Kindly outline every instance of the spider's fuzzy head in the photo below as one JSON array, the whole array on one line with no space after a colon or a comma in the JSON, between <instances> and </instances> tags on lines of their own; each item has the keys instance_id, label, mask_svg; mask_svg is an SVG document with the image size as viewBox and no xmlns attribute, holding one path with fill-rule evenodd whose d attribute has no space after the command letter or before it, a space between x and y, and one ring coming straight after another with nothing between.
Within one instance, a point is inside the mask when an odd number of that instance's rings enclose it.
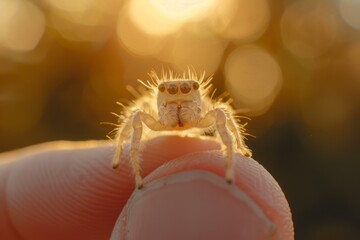
<instances>
[{"instance_id":1,"label":"spider's fuzzy head","mask_svg":"<svg viewBox=\"0 0 360 240\"><path fill-rule=\"evenodd\" d=\"M159 76L155 71L151 71L149 74L151 81L148 81L146 85L143 81L142 84L152 89L156 96L157 102L158 107L168 103L193 102L200 106L203 96L208 95L212 86L211 85L211 81L212 77L205 79L205 72L199 75L194 71L193 72L190 68L181 74L175 74L172 70L165 71L163 70Z\"/></svg>"},{"instance_id":2,"label":"spider's fuzzy head","mask_svg":"<svg viewBox=\"0 0 360 240\"><path fill-rule=\"evenodd\" d=\"M175 80L170 80L162 82L158 85L157 98L157 106L165 105L168 103L176 103L180 104L182 102L194 102L198 105L201 105L201 95L199 89L200 85L197 81L188 79L173 79Z\"/></svg>"}]
</instances>

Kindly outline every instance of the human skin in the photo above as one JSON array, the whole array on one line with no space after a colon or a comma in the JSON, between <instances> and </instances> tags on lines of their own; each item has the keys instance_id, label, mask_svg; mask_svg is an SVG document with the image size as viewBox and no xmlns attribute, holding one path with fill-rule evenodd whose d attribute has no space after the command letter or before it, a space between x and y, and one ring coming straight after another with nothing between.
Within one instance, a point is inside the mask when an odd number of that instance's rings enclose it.
<instances>
[{"instance_id":1,"label":"human skin","mask_svg":"<svg viewBox=\"0 0 360 240\"><path fill-rule=\"evenodd\" d=\"M47 143L0 155L0 239L162 239L232 239L293 239L293 226L290 209L283 193L276 181L264 168L255 161L236 154L234 159L235 179L234 184L226 184L224 177L226 159L221 152L219 143L213 140L196 138L172 136L161 136L144 142L141 152L142 159L141 163L144 180L144 189L136 190L128 159L128 147L124 147L124 160L116 171L110 167L115 148L111 143L100 141L78 142L61 142Z\"/></svg>"}]
</instances>

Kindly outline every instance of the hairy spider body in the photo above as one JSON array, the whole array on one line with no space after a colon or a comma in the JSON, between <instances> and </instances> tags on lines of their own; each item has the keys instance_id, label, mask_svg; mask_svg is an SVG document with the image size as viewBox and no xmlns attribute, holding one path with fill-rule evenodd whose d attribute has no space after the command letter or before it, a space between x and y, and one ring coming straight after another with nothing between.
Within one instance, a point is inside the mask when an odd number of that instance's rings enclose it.
<instances>
[{"instance_id":1,"label":"hairy spider body","mask_svg":"<svg viewBox=\"0 0 360 240\"><path fill-rule=\"evenodd\" d=\"M144 125L152 131L178 131L191 130L196 128L201 129L216 129L225 147L225 152L227 160L227 167L225 177L230 184L234 180L233 161L233 155L234 151L239 152L245 156L251 157L251 152L244 142L244 126L237 122L234 115L234 111L228 102L223 102L221 98L215 101L209 96L211 85L211 77L205 80L205 73L198 77L197 74L189 70L188 72L181 75L174 76L172 72L164 73L159 77L154 71L149 74L152 81L140 82L145 86L151 90L147 93L143 93L131 106L127 107L125 113L121 115L124 121L117 127L117 144L116 153L113 160L113 168L118 168L123 145L125 141L130 141L130 159L135 176L136 186L141 189L143 184L140 172L139 158L138 153Z\"/></svg>"}]
</instances>

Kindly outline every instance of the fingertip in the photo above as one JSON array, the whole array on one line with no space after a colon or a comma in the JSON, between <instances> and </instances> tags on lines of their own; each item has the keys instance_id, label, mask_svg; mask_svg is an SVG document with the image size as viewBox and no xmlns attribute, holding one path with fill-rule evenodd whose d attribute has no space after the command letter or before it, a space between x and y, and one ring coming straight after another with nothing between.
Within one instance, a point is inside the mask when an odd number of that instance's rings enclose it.
<instances>
[{"instance_id":1,"label":"fingertip","mask_svg":"<svg viewBox=\"0 0 360 240\"><path fill-rule=\"evenodd\" d=\"M244 192L235 185L228 185L223 178L206 171L193 170L174 174L155 180L145 186L143 190L134 192L114 227L111 239L154 239L158 240L167 239L190 239L194 238L211 240L216 239L246 239L259 240L274 239L275 226L260 207Z\"/></svg>"},{"instance_id":2,"label":"fingertip","mask_svg":"<svg viewBox=\"0 0 360 240\"><path fill-rule=\"evenodd\" d=\"M144 180L144 189L141 191L145 191L156 181L182 173L187 172L191 175L194 171L201 170L215 174L226 186L238 188L246 194L261 210L272 223L269 231L273 232L270 239L281 239L288 240L294 238L293 227L290 210L284 194L279 186L272 176L259 164L255 161L236 154L234 162L235 177L231 184L226 183L229 179L225 179L225 164L226 160L220 151L206 151L204 152L199 152L187 155L165 163L149 174ZM119 230L128 232L132 227L129 221L125 224L123 221L120 225L122 228L116 228L115 232ZM147 218L141 218L144 222L136 222L138 226L136 231L143 231L141 227L150 224L144 220ZM173 203L176 209L178 206L172 198L173 194L169 198L163 197L164 201L169 201ZM242 222L238 220L239 225L246 229L250 227L246 221ZM127 214L122 213L123 219L129 219L129 208L127 205ZM190 208L184 209L178 214L184 214L183 210L191 214L194 212ZM222 206L215 204L208 208L212 210ZM177 195L181 205L183 200L182 195ZM195 194L189 190L186 194L190 195ZM192 202L187 202L187 206L192 206ZM239 238L242 239L258 239L256 238ZM124 229L124 223L129 229ZM172 217L177 218L178 213ZM189 188L193 188L190 183ZM202 191L200 187L197 191ZM159 200L154 200L152 204ZM124 239L133 239L131 238L121 238ZM203 201L209 201L209 198ZM258 238L261 239L269 239L267 238ZM243 215L244 213L238 214Z\"/></svg>"}]
</instances>

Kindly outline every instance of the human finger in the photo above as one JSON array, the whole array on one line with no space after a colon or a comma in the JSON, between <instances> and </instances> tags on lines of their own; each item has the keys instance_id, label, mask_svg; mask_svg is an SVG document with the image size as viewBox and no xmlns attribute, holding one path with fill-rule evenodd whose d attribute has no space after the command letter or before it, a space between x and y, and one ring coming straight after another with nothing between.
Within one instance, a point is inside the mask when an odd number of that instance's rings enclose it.
<instances>
[{"instance_id":1,"label":"human finger","mask_svg":"<svg viewBox=\"0 0 360 240\"><path fill-rule=\"evenodd\" d=\"M111 162L115 150L114 145L102 142L93 141L80 143L68 142L59 142L40 145L8 154L1 154L2 163L0 167L0 223L0 239L108 239L116 220L135 187L132 172L128 162L128 146L124 151L124 158L118 170L111 169ZM145 176L164 163L193 152L206 151L219 148L217 142L195 138L185 138L165 136L153 139L144 143L142 165L143 169L142 174Z\"/></svg>"},{"instance_id":2,"label":"human finger","mask_svg":"<svg viewBox=\"0 0 360 240\"><path fill-rule=\"evenodd\" d=\"M111 239L155 239L159 240L164 239L253 239L281 239L285 240L294 239L293 226L290 209L282 190L272 176L259 164L255 161L238 155L235 158L235 182L231 186L224 181L224 164L226 160L219 150L208 151L190 154L165 163L145 178L145 188L134 192L117 221Z\"/></svg>"}]
</instances>

